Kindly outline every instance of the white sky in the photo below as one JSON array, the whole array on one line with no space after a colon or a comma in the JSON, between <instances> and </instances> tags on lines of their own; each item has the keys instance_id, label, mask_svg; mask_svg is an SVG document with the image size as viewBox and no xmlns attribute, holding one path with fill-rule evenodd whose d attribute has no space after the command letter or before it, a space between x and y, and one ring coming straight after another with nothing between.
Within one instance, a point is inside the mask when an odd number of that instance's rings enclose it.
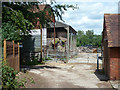
<instances>
[{"instance_id":1,"label":"white sky","mask_svg":"<svg viewBox=\"0 0 120 90\"><path fill-rule=\"evenodd\" d=\"M71 25L76 31L80 30L87 31L88 29L90 30L94 30L95 34L101 34L103 26L103 21L104 13L118 13L118 0L101 0L100 2L97 0L83 0L85 1L81 0L56 0L57 3L62 4L70 4L74 5L78 4L76 5L80 8L75 10L69 9L68 9L63 16L63 21L64 19L65 23Z\"/></svg>"},{"instance_id":2,"label":"white sky","mask_svg":"<svg viewBox=\"0 0 120 90\"><path fill-rule=\"evenodd\" d=\"M57 2L119 2L120 0L54 0ZM51 0L47 0L45 1L49 1Z\"/></svg>"},{"instance_id":3,"label":"white sky","mask_svg":"<svg viewBox=\"0 0 120 90\"><path fill-rule=\"evenodd\" d=\"M118 13L118 4L120 1L120 0L55 0L57 3L62 4L70 4L74 5L78 4L76 5L80 8L75 10L69 9L67 10L63 16L63 21L64 19L65 23L71 25L76 31L81 30L85 31L90 30L94 30L95 34L101 34L101 33L103 30L103 22L104 14L107 13ZM50 3L51 0L44 0L48 2L46 3Z\"/></svg>"}]
</instances>

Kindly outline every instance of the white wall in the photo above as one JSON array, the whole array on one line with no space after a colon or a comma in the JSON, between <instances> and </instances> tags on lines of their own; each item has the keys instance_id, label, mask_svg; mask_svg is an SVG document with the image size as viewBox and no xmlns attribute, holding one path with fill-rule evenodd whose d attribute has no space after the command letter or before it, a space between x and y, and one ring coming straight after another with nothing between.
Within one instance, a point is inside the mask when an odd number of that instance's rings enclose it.
<instances>
[{"instance_id":1,"label":"white wall","mask_svg":"<svg viewBox=\"0 0 120 90\"><path fill-rule=\"evenodd\" d=\"M47 45L47 30L48 29L44 28L42 30L42 45ZM40 29L33 29L32 31L31 29L31 34L33 37L36 36L41 35L41 33Z\"/></svg>"}]
</instances>

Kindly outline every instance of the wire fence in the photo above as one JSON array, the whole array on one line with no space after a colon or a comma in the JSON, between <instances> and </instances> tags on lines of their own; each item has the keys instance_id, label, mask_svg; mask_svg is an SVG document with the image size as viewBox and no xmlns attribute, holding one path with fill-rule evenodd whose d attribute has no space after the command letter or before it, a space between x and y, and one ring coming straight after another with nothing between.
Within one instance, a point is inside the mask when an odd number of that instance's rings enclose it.
<instances>
[{"instance_id":1,"label":"wire fence","mask_svg":"<svg viewBox=\"0 0 120 90\"><path fill-rule=\"evenodd\" d=\"M20 62L20 52L19 43L16 44L13 39L13 41L6 41L6 39L4 39L4 62L9 66L13 68L14 70L19 71L20 67L19 60Z\"/></svg>"}]
</instances>

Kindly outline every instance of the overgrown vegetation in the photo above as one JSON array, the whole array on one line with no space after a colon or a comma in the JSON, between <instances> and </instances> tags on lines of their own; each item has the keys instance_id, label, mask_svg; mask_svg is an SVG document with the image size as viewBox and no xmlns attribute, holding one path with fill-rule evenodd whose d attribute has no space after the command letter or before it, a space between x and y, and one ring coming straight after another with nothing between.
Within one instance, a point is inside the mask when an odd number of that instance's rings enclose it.
<instances>
[{"instance_id":1,"label":"overgrown vegetation","mask_svg":"<svg viewBox=\"0 0 120 90\"><path fill-rule=\"evenodd\" d=\"M85 34L84 31L78 31L77 40L77 44L78 48L80 46L92 45L90 46L99 46L100 47L101 46L102 36L103 35L95 35L93 31L94 30L88 30L88 32L87 30Z\"/></svg>"},{"instance_id":2,"label":"overgrown vegetation","mask_svg":"<svg viewBox=\"0 0 120 90\"><path fill-rule=\"evenodd\" d=\"M14 71L14 69L8 66L3 64L2 67L2 86L3 90L5 88L13 89L22 87L26 87L24 85L24 81L20 80L22 81L18 81L17 78L19 77L15 76L19 73L16 71Z\"/></svg>"}]
</instances>

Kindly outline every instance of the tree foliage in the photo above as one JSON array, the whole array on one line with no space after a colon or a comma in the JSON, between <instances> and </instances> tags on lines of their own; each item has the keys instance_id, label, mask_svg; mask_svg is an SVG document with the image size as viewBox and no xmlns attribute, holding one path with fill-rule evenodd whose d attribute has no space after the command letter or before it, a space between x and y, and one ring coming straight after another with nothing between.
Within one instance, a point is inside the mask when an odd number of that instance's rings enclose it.
<instances>
[{"instance_id":1,"label":"tree foliage","mask_svg":"<svg viewBox=\"0 0 120 90\"><path fill-rule=\"evenodd\" d=\"M102 35L95 35L93 31L94 30L88 30L88 32L87 30L85 34L84 31L78 31L77 40L77 46L84 46L88 45L97 46L101 46Z\"/></svg>"},{"instance_id":2,"label":"tree foliage","mask_svg":"<svg viewBox=\"0 0 120 90\"><path fill-rule=\"evenodd\" d=\"M31 22L24 18L24 17L23 13L19 10L15 10L10 7L3 6L2 15L2 41L5 37L7 40L13 40L18 41L22 39L24 37L19 36L22 35L28 35L30 31L30 29L34 28L33 27L33 24Z\"/></svg>"},{"instance_id":3,"label":"tree foliage","mask_svg":"<svg viewBox=\"0 0 120 90\"><path fill-rule=\"evenodd\" d=\"M16 31L16 27L10 22L6 22L8 23L2 23L2 41L5 39L9 40L13 41L11 40L17 41L21 40L21 36L20 36L19 32Z\"/></svg>"},{"instance_id":4,"label":"tree foliage","mask_svg":"<svg viewBox=\"0 0 120 90\"><path fill-rule=\"evenodd\" d=\"M3 2L2 5L3 6L2 9L3 9L2 12L2 16L4 17L2 17L4 25L4 30L2 31L6 31L5 29L5 22L6 24L7 25L12 25L12 27L15 29L11 30L11 32L15 31L15 33L19 33L19 35L17 35L14 37L19 38L17 37L16 36L19 36L22 32L22 35L28 35L30 31L34 26L33 27L33 22L37 23L39 21L43 28L44 27L45 27L49 25L48 23L53 21L49 18L51 18L51 16L55 16L61 19L62 21L62 15L67 8L73 8L73 9L77 8L72 5L65 5L55 4L54 0L53 2L52 0L51 7L51 8L46 9L42 11L40 9L39 12L33 12L32 13L31 8L32 10L33 6L36 6L38 10L39 8L38 6L42 4L44 2ZM6 38L10 40L11 40L11 37L8 36L11 36L6 33L4 37L8 37L10 38ZM48 13L48 15L46 15L46 10ZM18 39L14 39L17 40L18 40ZM48 17L49 15L50 17ZM8 27L6 26L6 28ZM22 40L22 37L21 38Z\"/></svg>"}]
</instances>

